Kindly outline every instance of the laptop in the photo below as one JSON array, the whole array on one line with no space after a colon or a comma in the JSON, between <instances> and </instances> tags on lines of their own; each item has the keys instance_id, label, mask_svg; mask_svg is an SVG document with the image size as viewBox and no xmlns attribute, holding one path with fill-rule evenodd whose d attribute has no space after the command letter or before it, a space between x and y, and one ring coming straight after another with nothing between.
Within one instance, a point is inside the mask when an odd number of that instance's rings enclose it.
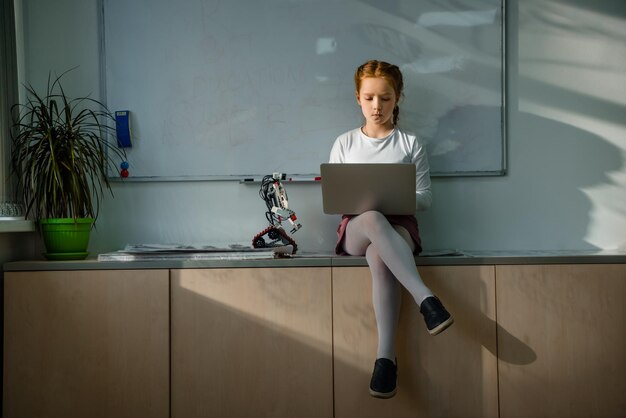
<instances>
[{"instance_id":1,"label":"laptop","mask_svg":"<svg viewBox=\"0 0 626 418\"><path fill-rule=\"evenodd\" d=\"M385 215L414 215L416 210L416 168L414 164L408 163L353 163L337 164L325 163L320 165L323 205L323 211L327 214L340 214L355 215L370 210L376 210Z\"/></svg>"}]
</instances>

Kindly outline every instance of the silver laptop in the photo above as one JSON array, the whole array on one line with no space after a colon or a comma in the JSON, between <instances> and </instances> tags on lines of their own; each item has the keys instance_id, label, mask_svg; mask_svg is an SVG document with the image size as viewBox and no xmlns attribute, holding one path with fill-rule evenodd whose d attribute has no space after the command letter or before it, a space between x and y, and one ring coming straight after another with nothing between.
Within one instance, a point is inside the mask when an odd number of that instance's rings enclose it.
<instances>
[{"instance_id":1,"label":"silver laptop","mask_svg":"<svg viewBox=\"0 0 626 418\"><path fill-rule=\"evenodd\" d=\"M416 168L414 164L406 163L355 163L335 164L325 163L320 166L322 188L323 210L325 214L360 214L369 210L375 210L387 215L414 215L416 210Z\"/></svg>"}]
</instances>

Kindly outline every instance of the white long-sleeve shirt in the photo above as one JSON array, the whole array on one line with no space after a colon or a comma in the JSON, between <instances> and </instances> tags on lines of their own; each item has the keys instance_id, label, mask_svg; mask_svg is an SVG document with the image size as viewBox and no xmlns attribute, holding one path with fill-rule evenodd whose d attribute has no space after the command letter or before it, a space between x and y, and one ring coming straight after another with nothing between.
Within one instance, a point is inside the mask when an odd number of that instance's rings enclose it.
<instances>
[{"instance_id":1,"label":"white long-sleeve shirt","mask_svg":"<svg viewBox=\"0 0 626 418\"><path fill-rule=\"evenodd\" d=\"M358 128L340 135L335 141L330 154L329 163L412 163L416 165L416 204L417 210L427 210L431 205L432 201L431 184L428 161L425 148L416 135L404 132L396 127L387 137L378 139L367 136Z\"/></svg>"}]
</instances>

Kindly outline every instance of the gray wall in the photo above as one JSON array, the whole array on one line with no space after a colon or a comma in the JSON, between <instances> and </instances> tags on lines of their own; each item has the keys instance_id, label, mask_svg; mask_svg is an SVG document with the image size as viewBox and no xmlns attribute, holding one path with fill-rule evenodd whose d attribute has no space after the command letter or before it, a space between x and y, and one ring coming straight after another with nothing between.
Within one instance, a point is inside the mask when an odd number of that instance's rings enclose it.
<instances>
[{"instance_id":1,"label":"gray wall","mask_svg":"<svg viewBox=\"0 0 626 418\"><path fill-rule=\"evenodd\" d=\"M491 250L626 249L626 129L624 116L626 103L626 4L622 0L600 1L513 0L508 2L507 57L508 176L494 178L461 178L435 179L433 183L434 205L419 218L426 249L454 248L469 250ZM257 187L228 182L170 183L128 183L114 185L115 198L106 199L90 247L94 253L118 249L129 243L203 242L216 243L247 241L266 226L263 202L258 198ZM44 82L49 70L60 71L78 65L69 94L100 93L99 46L97 32L97 1L61 0L50 2L42 0L16 0L21 6L23 17L23 56L22 79L37 85ZM294 236L303 251L330 251L334 244L337 217L322 215L319 184L288 184L287 188L291 205L303 223L303 229Z\"/></svg>"}]
</instances>

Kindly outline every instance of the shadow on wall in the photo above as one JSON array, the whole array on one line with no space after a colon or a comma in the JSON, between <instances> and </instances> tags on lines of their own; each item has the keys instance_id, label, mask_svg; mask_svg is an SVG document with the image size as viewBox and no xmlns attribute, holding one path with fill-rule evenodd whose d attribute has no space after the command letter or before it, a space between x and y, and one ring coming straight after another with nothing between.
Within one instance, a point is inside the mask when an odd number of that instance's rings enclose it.
<instances>
[{"instance_id":1,"label":"shadow on wall","mask_svg":"<svg viewBox=\"0 0 626 418\"><path fill-rule=\"evenodd\" d=\"M438 178L433 180L433 206L430 211L419 214L420 225L427 249L456 247L468 250L530 250L589 250L599 248L587 240L592 222L594 203L586 191L593 188L617 186L608 174L624 169L622 150L601 137L585 130L548 118L525 112L515 112L510 122L508 175L504 177L466 178ZM602 206L608 204L604 200L596 203Z\"/></svg>"},{"instance_id":2,"label":"shadow on wall","mask_svg":"<svg viewBox=\"0 0 626 418\"><path fill-rule=\"evenodd\" d=\"M516 163L524 166L524 176L514 176L516 198L512 200L517 204L510 208L511 217L510 221L518 228L524 228L525 232L539 238L538 242L549 243L555 239L554 234L558 235L558 241L551 244L554 248L583 247L596 248L586 240L594 203L585 192L585 189L614 183L607 174L623 168L624 163L621 150L604 139L589 132L549 119L527 113L519 113L518 122L525 130L524 137L517 140L524 143L516 147ZM518 172L519 168L511 167L512 174Z\"/></svg>"},{"instance_id":3,"label":"shadow on wall","mask_svg":"<svg viewBox=\"0 0 626 418\"><path fill-rule=\"evenodd\" d=\"M538 205L545 217L539 226L548 229L552 223L561 231L571 230L571 243L581 242L588 246L615 247L623 238L617 236L616 231L623 230L626 200L623 196L624 185L615 174L623 174L624 166L623 150L626 145L623 140L626 129L623 116L626 110L624 96L626 92L623 73L625 52L624 9L623 2L612 0L603 2L553 1L543 2L517 2L517 45L512 45L517 51L518 62L511 73L511 79L516 85L518 99L515 120L518 130L516 151L522 155L515 162L524 165L529 184L538 193L528 192L529 197L539 197Z\"/></svg>"},{"instance_id":4,"label":"shadow on wall","mask_svg":"<svg viewBox=\"0 0 626 418\"><path fill-rule=\"evenodd\" d=\"M561 1L521 2L507 1L507 118L508 174L502 178L475 178L433 179L434 202L432 210L419 216L426 248L445 248L519 250L585 249L612 248L624 243L618 235L626 226L626 200L623 181L624 163L624 82L624 2L610 0L605 2ZM471 118L470 114L455 117Z\"/></svg>"}]
</instances>

